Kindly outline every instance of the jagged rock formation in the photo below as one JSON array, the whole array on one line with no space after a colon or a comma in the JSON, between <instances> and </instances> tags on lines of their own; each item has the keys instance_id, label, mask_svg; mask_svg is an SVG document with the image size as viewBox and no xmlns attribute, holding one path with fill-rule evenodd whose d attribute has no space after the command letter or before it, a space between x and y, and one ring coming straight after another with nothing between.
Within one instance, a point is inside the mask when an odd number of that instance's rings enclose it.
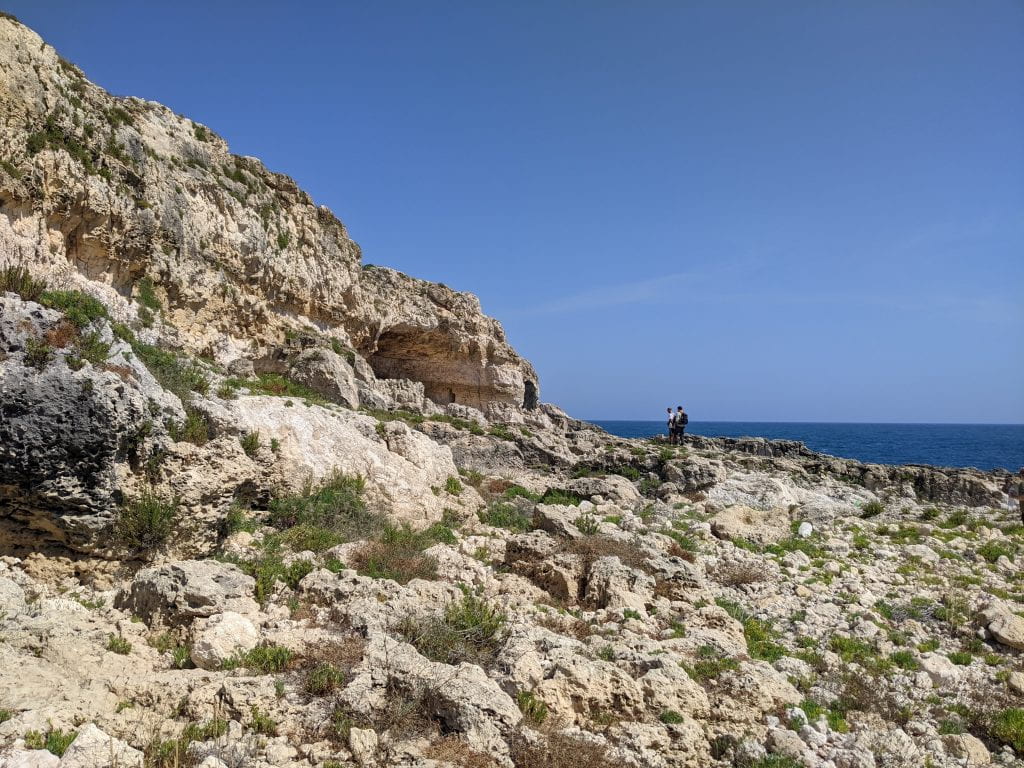
<instances>
[{"instance_id":1,"label":"jagged rock formation","mask_svg":"<svg viewBox=\"0 0 1024 768\"><path fill-rule=\"evenodd\" d=\"M97 87L29 29L5 17L0 20L0 154L0 263L20 263L99 296L122 323L141 317L163 337L191 353L208 355L225 364L238 357L259 358L280 348L287 334L302 329L333 339L369 363L368 375L424 383L426 396L442 406L455 402L485 411L491 403L517 405L535 401L538 382L533 367L514 352L497 322L483 315L475 297L383 269L361 265L361 251L329 209L317 205L288 177L268 171L257 159L232 155L224 141L210 130L158 104L135 98L116 98ZM158 318L142 303L150 291L163 306Z\"/></svg>"},{"instance_id":2,"label":"jagged rock formation","mask_svg":"<svg viewBox=\"0 0 1024 768\"><path fill-rule=\"evenodd\" d=\"M21 26L0 17L0 81L5 159L0 165L0 260L28 266L0 273L0 767L283 768L887 768L1020 766L1024 748L1024 527L1005 508L1005 472L872 465L816 454L797 442L687 437L684 446L617 438L536 400L536 376L471 297L387 270L363 268L339 221L253 159L233 158L209 131L152 103L110 98Z\"/></svg>"}]
</instances>

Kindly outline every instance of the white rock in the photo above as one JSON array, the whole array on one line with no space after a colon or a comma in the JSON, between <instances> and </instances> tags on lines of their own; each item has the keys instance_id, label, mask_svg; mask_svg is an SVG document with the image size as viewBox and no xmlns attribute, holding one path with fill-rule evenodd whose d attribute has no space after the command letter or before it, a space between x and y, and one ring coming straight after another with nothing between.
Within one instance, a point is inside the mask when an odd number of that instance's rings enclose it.
<instances>
[{"instance_id":1,"label":"white rock","mask_svg":"<svg viewBox=\"0 0 1024 768\"><path fill-rule=\"evenodd\" d=\"M0 755L0 768L56 768L61 761L57 756L46 750L13 750L8 753Z\"/></svg>"},{"instance_id":2,"label":"white rock","mask_svg":"<svg viewBox=\"0 0 1024 768\"><path fill-rule=\"evenodd\" d=\"M1024 618L1011 613L1006 613L997 617L989 624L988 629L996 640L1002 644L1018 650L1024 650Z\"/></svg>"},{"instance_id":3,"label":"white rock","mask_svg":"<svg viewBox=\"0 0 1024 768\"><path fill-rule=\"evenodd\" d=\"M378 742L378 736L372 729L351 728L349 734L349 748L358 763L363 766L375 765Z\"/></svg>"},{"instance_id":4,"label":"white rock","mask_svg":"<svg viewBox=\"0 0 1024 768\"><path fill-rule=\"evenodd\" d=\"M79 730L77 735L60 760L60 768L140 768L143 764L143 756L141 752L131 747L123 741L111 737L98 728L95 724L89 723Z\"/></svg>"},{"instance_id":5,"label":"white rock","mask_svg":"<svg viewBox=\"0 0 1024 768\"><path fill-rule=\"evenodd\" d=\"M806 521L802 521L797 530L797 534L802 538L807 538L811 536L814 530L812 524Z\"/></svg>"},{"instance_id":6,"label":"white rock","mask_svg":"<svg viewBox=\"0 0 1024 768\"><path fill-rule=\"evenodd\" d=\"M193 642L191 652L191 659L200 669L219 670L224 663L238 654L255 648L259 640L259 632L249 619L237 612L228 611L209 618L197 621L193 630Z\"/></svg>"}]
</instances>

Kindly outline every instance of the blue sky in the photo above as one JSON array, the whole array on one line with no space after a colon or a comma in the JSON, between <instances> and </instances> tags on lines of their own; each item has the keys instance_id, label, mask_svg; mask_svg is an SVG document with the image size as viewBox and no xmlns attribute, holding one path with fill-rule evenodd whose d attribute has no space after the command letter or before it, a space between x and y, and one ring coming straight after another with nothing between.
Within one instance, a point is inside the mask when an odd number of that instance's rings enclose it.
<instances>
[{"instance_id":1,"label":"blue sky","mask_svg":"<svg viewBox=\"0 0 1024 768\"><path fill-rule=\"evenodd\" d=\"M344 221L368 260L476 293L540 373L542 398L585 418L659 418L666 405L684 403L693 419L951 422L1024 422L1024 4L1010 0L984 2L545 2L144 2L15 0L2 3L109 91L160 101L221 133L236 153L259 156L270 168L289 174Z\"/></svg>"}]
</instances>

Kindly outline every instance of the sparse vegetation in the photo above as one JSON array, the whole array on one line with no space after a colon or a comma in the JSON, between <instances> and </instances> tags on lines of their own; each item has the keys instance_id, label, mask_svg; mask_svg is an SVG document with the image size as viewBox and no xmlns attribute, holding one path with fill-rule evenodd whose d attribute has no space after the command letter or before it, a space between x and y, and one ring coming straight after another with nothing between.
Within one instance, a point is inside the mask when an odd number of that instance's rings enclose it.
<instances>
[{"instance_id":1,"label":"sparse vegetation","mask_svg":"<svg viewBox=\"0 0 1024 768\"><path fill-rule=\"evenodd\" d=\"M360 573L377 579L391 579L403 585L413 579L433 579L436 575L436 561L423 551L437 541L430 531L414 531L406 524L399 526L385 525L383 532L378 539L369 543L354 554L353 564Z\"/></svg>"},{"instance_id":2,"label":"sparse vegetation","mask_svg":"<svg viewBox=\"0 0 1024 768\"><path fill-rule=\"evenodd\" d=\"M121 635L116 635L111 633L108 636L106 647L107 650L121 655L126 655L130 653L132 649L132 644Z\"/></svg>"},{"instance_id":3,"label":"sparse vegetation","mask_svg":"<svg viewBox=\"0 0 1024 768\"><path fill-rule=\"evenodd\" d=\"M504 613L477 596L466 594L462 600L449 605L441 615L421 619L407 618L401 625L399 629L404 638L430 659L450 664L469 662L485 667L489 666L503 643L507 619Z\"/></svg>"},{"instance_id":4,"label":"sparse vegetation","mask_svg":"<svg viewBox=\"0 0 1024 768\"><path fill-rule=\"evenodd\" d=\"M115 535L120 543L134 550L149 550L157 548L166 542L172 533L178 514L178 501L162 497L150 491L144 491L140 496L124 505L119 512L114 527Z\"/></svg>"},{"instance_id":5,"label":"sparse vegetation","mask_svg":"<svg viewBox=\"0 0 1024 768\"><path fill-rule=\"evenodd\" d=\"M293 652L286 647L274 645L264 645L240 654L223 665L223 669L229 670L239 668L254 669L264 674L281 673L288 667L294 656Z\"/></svg>"}]
</instances>

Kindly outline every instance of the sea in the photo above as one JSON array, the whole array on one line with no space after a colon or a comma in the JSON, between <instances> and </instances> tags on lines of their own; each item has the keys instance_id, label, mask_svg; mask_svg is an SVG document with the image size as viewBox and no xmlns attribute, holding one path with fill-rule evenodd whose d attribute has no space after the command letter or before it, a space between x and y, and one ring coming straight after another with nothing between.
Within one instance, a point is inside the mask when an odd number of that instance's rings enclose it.
<instances>
[{"instance_id":1,"label":"sea","mask_svg":"<svg viewBox=\"0 0 1024 768\"><path fill-rule=\"evenodd\" d=\"M691 421L687 426L687 433L716 437L756 436L773 439L799 440L813 451L866 462L890 464L925 464L943 467L971 467L984 470L1003 468L1014 472L1024 466L1024 424L1001 425L941 424L751 422ZM630 438L641 438L666 433L665 421L633 421L597 420L592 422L614 435Z\"/></svg>"}]
</instances>

